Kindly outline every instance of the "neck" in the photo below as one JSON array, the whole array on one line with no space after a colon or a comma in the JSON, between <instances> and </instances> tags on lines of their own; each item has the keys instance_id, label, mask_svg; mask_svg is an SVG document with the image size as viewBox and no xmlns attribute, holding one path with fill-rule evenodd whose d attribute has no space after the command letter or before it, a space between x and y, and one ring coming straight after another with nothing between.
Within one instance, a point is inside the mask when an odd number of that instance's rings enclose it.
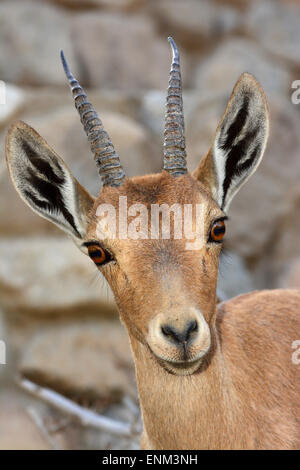
<instances>
[{"instance_id":1,"label":"neck","mask_svg":"<svg viewBox=\"0 0 300 470\"><path fill-rule=\"evenodd\" d=\"M179 376L170 374L159 365L147 347L131 336L131 343L135 362L138 388L143 418L144 430L141 447L153 449L192 449L231 448L238 438L233 432L237 418L237 401L219 344L216 332L213 339L214 345L210 356L198 372L190 376Z\"/></svg>"}]
</instances>

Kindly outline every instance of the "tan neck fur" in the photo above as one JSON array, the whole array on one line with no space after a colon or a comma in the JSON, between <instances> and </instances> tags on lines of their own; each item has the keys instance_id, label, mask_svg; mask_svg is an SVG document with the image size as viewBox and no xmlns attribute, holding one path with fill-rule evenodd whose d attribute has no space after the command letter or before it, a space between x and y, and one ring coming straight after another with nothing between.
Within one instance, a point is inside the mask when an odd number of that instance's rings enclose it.
<instances>
[{"instance_id":1,"label":"tan neck fur","mask_svg":"<svg viewBox=\"0 0 300 470\"><path fill-rule=\"evenodd\" d=\"M191 449L230 448L236 444L239 437L233 434L238 418L241 414L236 396L220 348L216 334L214 351L210 358L200 371L192 376L179 376L173 375L163 369L154 359L148 348L131 337L131 343L135 361L138 386L144 425L144 434L142 440L142 447L156 449ZM244 447L241 441L239 446Z\"/></svg>"}]
</instances>

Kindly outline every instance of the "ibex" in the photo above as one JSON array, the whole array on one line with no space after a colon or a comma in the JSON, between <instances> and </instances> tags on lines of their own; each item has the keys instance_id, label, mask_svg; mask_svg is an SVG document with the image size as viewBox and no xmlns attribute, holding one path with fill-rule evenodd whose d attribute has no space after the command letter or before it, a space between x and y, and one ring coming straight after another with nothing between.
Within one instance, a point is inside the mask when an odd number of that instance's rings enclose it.
<instances>
[{"instance_id":1,"label":"ibex","mask_svg":"<svg viewBox=\"0 0 300 470\"><path fill-rule=\"evenodd\" d=\"M300 369L292 363L292 343L300 333L300 292L293 290L254 291L217 305L216 290L219 257L225 232L226 215L232 198L259 165L267 143L269 124L268 105L262 88L250 73L242 74L235 86L224 114L218 126L211 147L192 174L187 171L185 144L181 78L178 51L174 41L170 38L173 53L166 107L163 167L161 173L131 178L126 178L116 150L82 87L72 74L62 53L62 60L80 118L88 138L103 185L97 198L92 197L73 176L64 162L31 127L19 120L9 128L6 146L7 163L14 186L23 200L37 213L53 222L70 235L78 247L91 258L108 282L114 294L121 318L127 329L134 359L144 428L140 444L143 449L293 449L300 447ZM187 239L175 237L173 229L169 238L133 238L107 235L99 238L97 208L104 204L111 204L118 215L120 196L127 197L128 205L143 204L149 213L152 204L202 205L202 240L198 250L186 250ZM196 222L193 212L193 227Z\"/></svg>"}]
</instances>

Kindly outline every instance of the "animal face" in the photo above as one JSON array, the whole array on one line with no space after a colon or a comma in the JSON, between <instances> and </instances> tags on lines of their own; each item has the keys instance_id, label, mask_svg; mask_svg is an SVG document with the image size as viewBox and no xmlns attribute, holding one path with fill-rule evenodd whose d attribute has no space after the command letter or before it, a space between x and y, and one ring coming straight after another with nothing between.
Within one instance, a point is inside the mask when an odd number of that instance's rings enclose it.
<instances>
[{"instance_id":1,"label":"animal face","mask_svg":"<svg viewBox=\"0 0 300 470\"><path fill-rule=\"evenodd\" d=\"M122 186L115 188L104 188L95 202L90 215L90 223L83 245L87 248L91 258L104 275L113 290L120 312L121 317L130 333L149 347L155 356L169 369L186 373L197 365L210 346L210 329L213 325L218 264L225 214L214 201L204 186L189 174L176 178L165 172L161 174L129 179ZM115 220L119 220L121 209L120 202L126 198L127 214L127 228L140 217L130 215L130 210L136 203L144 208L144 227L138 227L136 233L141 239L133 239L127 236L121 239L118 233L112 238L108 229L107 236L99 238L97 227L99 222L97 215L101 206L112 206L115 210ZM164 205L168 208L174 206L174 200L179 211L176 215L182 216L181 233L175 233L175 213L171 212L168 238L163 239L162 227L163 221L161 216L158 238L151 238L151 226L154 215L153 207ZM184 227L187 221L184 215L184 207L194 208L189 224L196 229L193 242L184 235ZM200 210L196 213L197 205Z\"/></svg>"},{"instance_id":2,"label":"animal face","mask_svg":"<svg viewBox=\"0 0 300 470\"><path fill-rule=\"evenodd\" d=\"M198 369L203 357L210 349L215 310L218 261L225 230L225 219L230 202L239 189L256 169L263 155L268 135L268 106L263 92L257 81L250 74L243 74L235 86L227 107L218 127L211 148L192 174L188 173L186 161L179 61L177 48L172 40L173 56L167 99L163 168L162 173L127 179L118 156L101 122L82 88L71 73L63 56L63 63L72 91L76 106L88 137L103 184L99 195L95 200L76 180L64 162L32 128L23 122L16 122L8 132L6 148L7 162L13 184L23 200L37 213L53 222L70 235L81 250L88 254L111 286L123 321L130 335L147 346L161 366L175 374L190 374Z\"/></svg>"}]
</instances>

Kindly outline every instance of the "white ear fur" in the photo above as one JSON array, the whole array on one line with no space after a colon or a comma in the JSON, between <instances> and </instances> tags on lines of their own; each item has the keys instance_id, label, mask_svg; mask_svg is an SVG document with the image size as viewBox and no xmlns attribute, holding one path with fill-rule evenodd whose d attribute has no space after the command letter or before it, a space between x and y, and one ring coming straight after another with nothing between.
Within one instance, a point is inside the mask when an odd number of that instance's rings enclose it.
<instances>
[{"instance_id":1,"label":"white ear fur","mask_svg":"<svg viewBox=\"0 0 300 470\"><path fill-rule=\"evenodd\" d=\"M262 158L267 142L269 130L269 118L268 107L264 92L254 77L247 73L243 73L235 86L224 114L217 129L212 147L195 172L196 177L209 183L213 197L222 209L226 212L233 197L250 176L254 173Z\"/></svg>"},{"instance_id":2,"label":"white ear fur","mask_svg":"<svg viewBox=\"0 0 300 470\"><path fill-rule=\"evenodd\" d=\"M87 226L88 214L94 202L94 198L79 184L63 161L48 145L36 131L22 121L18 121L9 128L6 143L6 157L11 178L16 189L22 199L38 214L56 224L63 230L73 237L77 243L85 236Z\"/></svg>"}]
</instances>

